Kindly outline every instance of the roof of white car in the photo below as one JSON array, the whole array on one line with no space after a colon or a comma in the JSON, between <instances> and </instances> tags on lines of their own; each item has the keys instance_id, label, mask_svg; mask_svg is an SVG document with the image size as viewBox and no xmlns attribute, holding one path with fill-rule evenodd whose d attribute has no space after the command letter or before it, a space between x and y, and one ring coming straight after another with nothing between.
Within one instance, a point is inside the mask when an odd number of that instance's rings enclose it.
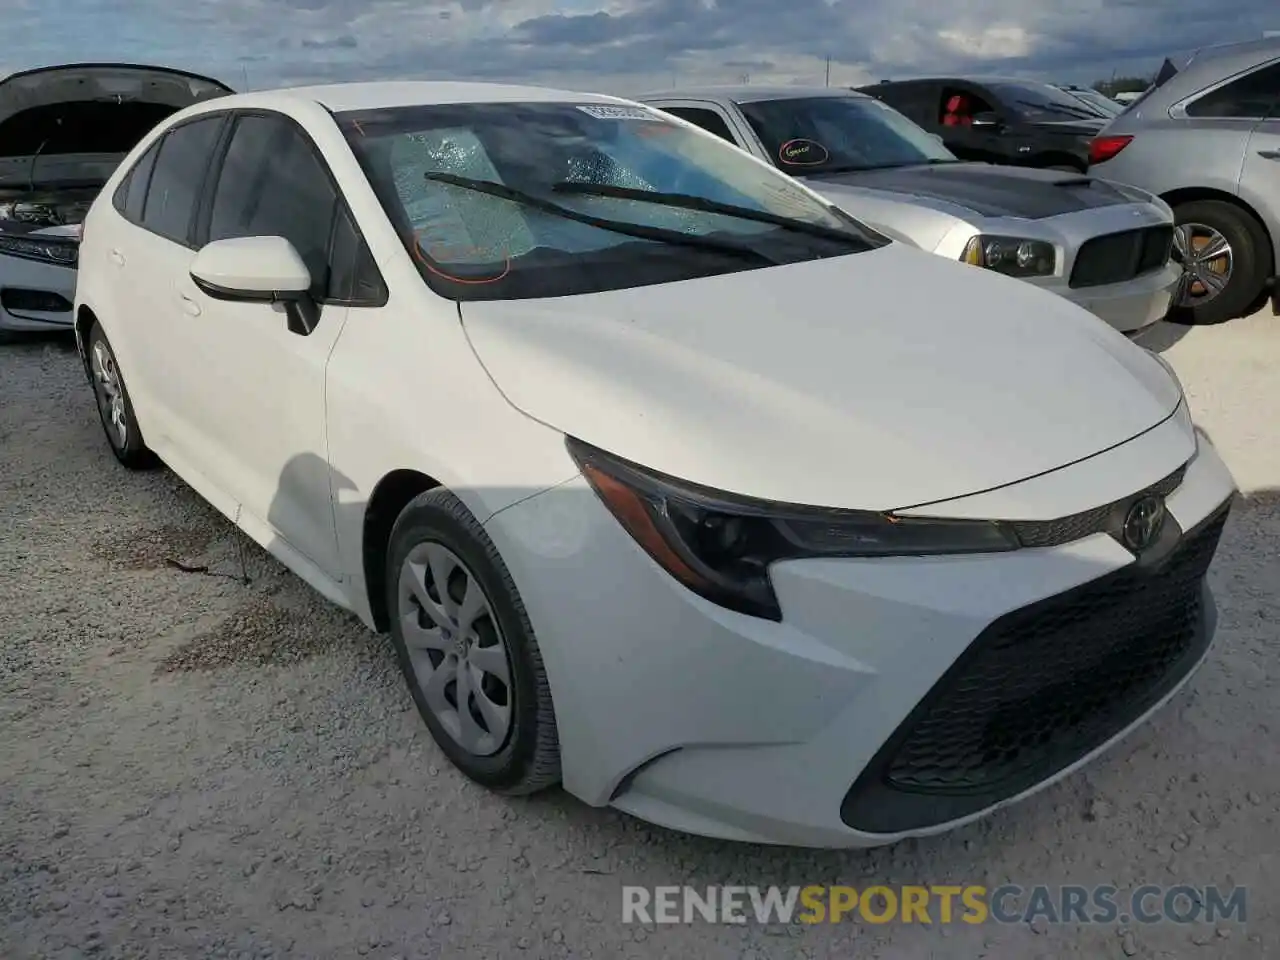
<instances>
[{"instance_id":1,"label":"roof of white car","mask_svg":"<svg viewBox=\"0 0 1280 960\"><path fill-rule=\"evenodd\" d=\"M244 106L257 102L263 103L285 97L315 102L334 112L440 104L511 102L617 102L613 97L543 87L492 83L437 81L394 81L390 82L362 82L316 85L252 92L235 96ZM218 102L221 107L227 107L229 98L221 98Z\"/></svg>"},{"instance_id":2,"label":"roof of white car","mask_svg":"<svg viewBox=\"0 0 1280 960\"><path fill-rule=\"evenodd\" d=\"M733 102L746 103L767 100L794 99L827 96L844 96L857 97L866 95L847 88L834 87L782 85L778 86L736 85L713 85L707 86L680 88L642 93L632 98L641 101L664 99L728 100Z\"/></svg>"}]
</instances>

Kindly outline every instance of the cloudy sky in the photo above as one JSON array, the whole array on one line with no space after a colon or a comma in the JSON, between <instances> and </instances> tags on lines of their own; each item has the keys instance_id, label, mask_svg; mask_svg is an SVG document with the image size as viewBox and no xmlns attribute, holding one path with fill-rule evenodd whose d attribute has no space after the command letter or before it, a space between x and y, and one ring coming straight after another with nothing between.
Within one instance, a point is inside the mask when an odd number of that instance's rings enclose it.
<instances>
[{"instance_id":1,"label":"cloudy sky","mask_svg":"<svg viewBox=\"0 0 1280 960\"><path fill-rule=\"evenodd\" d=\"M1210 43L1259 37L1265 29L1280 30L1280 5L1274 0L1228 0L1229 18L1221 5L1189 0L887 0L388 0L0 0L4 9L0 72L60 62L94 60L161 63L212 74L235 88L259 88L297 82L395 77L518 79L619 92L680 82L823 83L829 56L833 85L948 71L1001 72L1083 83L1126 70L1155 70L1163 55Z\"/></svg>"}]
</instances>

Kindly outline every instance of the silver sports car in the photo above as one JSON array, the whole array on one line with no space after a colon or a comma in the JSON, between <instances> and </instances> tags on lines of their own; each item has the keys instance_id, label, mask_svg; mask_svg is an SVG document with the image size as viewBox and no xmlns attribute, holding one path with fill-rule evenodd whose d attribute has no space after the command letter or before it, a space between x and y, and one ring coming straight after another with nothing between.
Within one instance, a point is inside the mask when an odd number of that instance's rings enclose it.
<instances>
[{"instance_id":1,"label":"silver sports car","mask_svg":"<svg viewBox=\"0 0 1280 960\"><path fill-rule=\"evenodd\" d=\"M1137 332L1165 315L1181 270L1170 260L1174 218L1169 206L1148 192L1081 174L959 161L932 135L882 101L849 90L745 87L656 92L636 98L722 137L800 179L850 213L887 234L936 253L1017 278L1073 300L1125 333Z\"/></svg>"}]
</instances>

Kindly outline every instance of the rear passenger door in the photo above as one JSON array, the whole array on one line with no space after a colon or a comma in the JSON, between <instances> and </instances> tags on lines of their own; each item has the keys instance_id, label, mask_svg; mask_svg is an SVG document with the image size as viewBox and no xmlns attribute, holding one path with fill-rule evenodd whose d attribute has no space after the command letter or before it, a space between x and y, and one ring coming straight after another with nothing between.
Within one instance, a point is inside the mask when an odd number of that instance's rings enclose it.
<instances>
[{"instance_id":1,"label":"rear passenger door","mask_svg":"<svg viewBox=\"0 0 1280 960\"><path fill-rule=\"evenodd\" d=\"M290 330L281 304L216 300L203 294L187 275L181 294L198 308L189 330L188 350L200 363L188 372L187 387L193 409L205 424L221 481L241 505L240 525L313 583L316 569L329 580L340 581L327 444L325 386L327 361L353 306L385 303L378 271L319 149L301 126L283 114L248 112L236 116L222 161L210 179L210 188L196 231L200 243L251 236L280 236L292 242L309 269L320 320L308 334Z\"/></svg>"},{"instance_id":2,"label":"rear passenger door","mask_svg":"<svg viewBox=\"0 0 1280 960\"><path fill-rule=\"evenodd\" d=\"M1277 223L1280 219L1280 61L1259 71L1251 77L1252 98L1246 112L1266 112L1250 133L1241 170L1240 195L1257 208L1270 211L1270 225L1274 242ZM1274 244L1280 249L1280 241Z\"/></svg>"},{"instance_id":3,"label":"rear passenger door","mask_svg":"<svg viewBox=\"0 0 1280 960\"><path fill-rule=\"evenodd\" d=\"M199 425L191 421L186 402L187 368L192 358L183 355L184 330L192 322L179 290L194 255L193 233L195 214L210 163L228 115L220 112L175 125L140 158L112 199L126 223L115 229L104 253L114 289L114 315L108 333L122 353L121 361L128 373L139 423L151 446L164 456L173 445L198 446Z\"/></svg>"}]
</instances>

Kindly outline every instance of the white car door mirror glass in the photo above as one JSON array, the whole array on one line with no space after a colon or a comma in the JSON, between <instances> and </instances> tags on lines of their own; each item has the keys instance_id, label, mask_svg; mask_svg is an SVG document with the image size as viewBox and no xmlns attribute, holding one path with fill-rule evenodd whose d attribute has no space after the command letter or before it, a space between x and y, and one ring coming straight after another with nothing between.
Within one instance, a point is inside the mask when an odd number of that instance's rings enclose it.
<instances>
[{"instance_id":1,"label":"white car door mirror glass","mask_svg":"<svg viewBox=\"0 0 1280 960\"><path fill-rule=\"evenodd\" d=\"M191 278L205 294L215 299L269 302L295 301L305 297L313 284L310 272L298 252L288 240L277 236L258 236L223 239L209 243L198 252L190 269Z\"/></svg>"}]
</instances>

